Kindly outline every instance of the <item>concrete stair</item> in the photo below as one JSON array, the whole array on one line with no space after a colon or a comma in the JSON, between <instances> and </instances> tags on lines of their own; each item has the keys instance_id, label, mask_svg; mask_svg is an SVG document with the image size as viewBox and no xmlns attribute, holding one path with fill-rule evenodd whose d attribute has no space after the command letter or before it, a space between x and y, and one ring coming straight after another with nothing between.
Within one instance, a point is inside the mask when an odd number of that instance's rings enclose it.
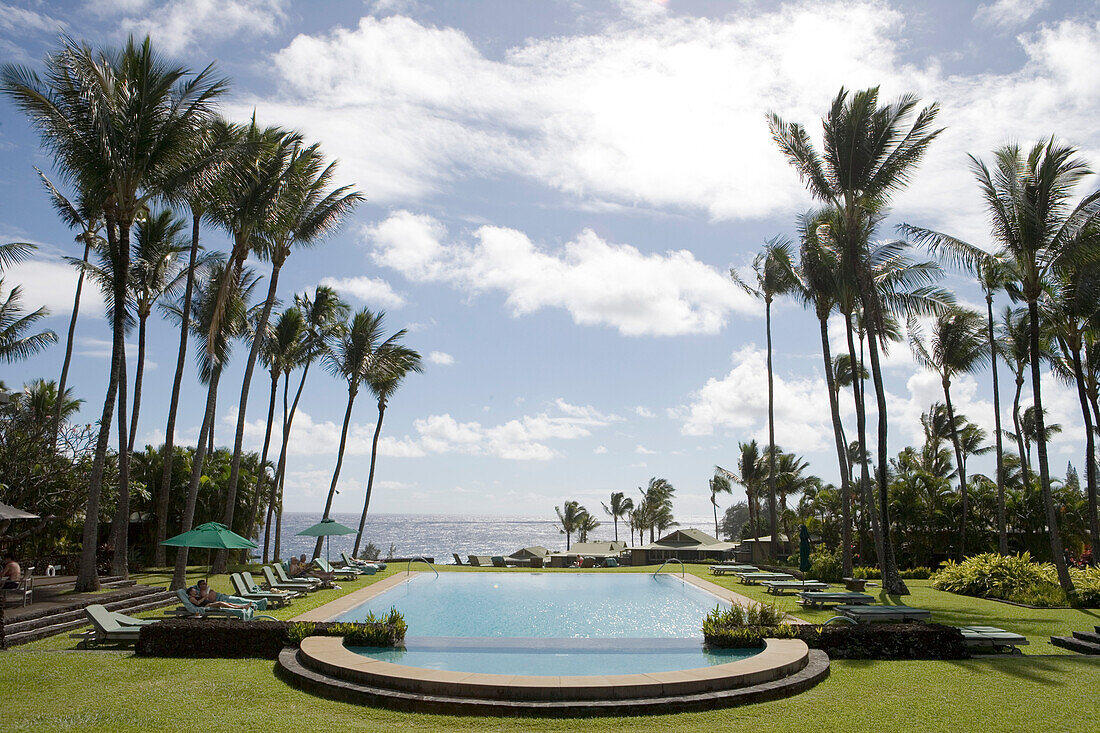
<instances>
[{"instance_id":1,"label":"concrete stair","mask_svg":"<svg viewBox=\"0 0 1100 733\"><path fill-rule=\"evenodd\" d=\"M100 603L110 610L130 614L155 609L178 602L175 594L158 587L140 586L128 580L129 585L99 598L91 597L71 606L43 610L6 623L4 627L5 640L8 646L14 646L79 628L88 624L84 609L88 604Z\"/></svg>"},{"instance_id":2,"label":"concrete stair","mask_svg":"<svg viewBox=\"0 0 1100 733\"><path fill-rule=\"evenodd\" d=\"M1096 626L1094 632L1080 631L1074 631L1070 637L1051 637L1051 643L1056 646L1083 654L1094 655L1100 655L1100 626Z\"/></svg>"}]
</instances>

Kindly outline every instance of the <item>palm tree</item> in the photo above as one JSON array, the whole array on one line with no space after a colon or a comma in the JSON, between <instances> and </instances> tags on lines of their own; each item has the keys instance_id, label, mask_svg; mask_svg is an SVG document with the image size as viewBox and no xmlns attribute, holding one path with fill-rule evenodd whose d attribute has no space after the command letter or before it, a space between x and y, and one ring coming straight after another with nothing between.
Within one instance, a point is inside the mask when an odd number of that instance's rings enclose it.
<instances>
[{"instance_id":1,"label":"palm tree","mask_svg":"<svg viewBox=\"0 0 1100 733\"><path fill-rule=\"evenodd\" d=\"M601 503L606 514L613 518L615 533L615 540L618 541L617 525L618 519L628 515L634 508L634 504L632 499L625 496L625 492L612 492L610 499L610 504L605 503Z\"/></svg>"},{"instance_id":2,"label":"palm tree","mask_svg":"<svg viewBox=\"0 0 1100 733\"><path fill-rule=\"evenodd\" d=\"M654 532L662 532L666 528L677 524L673 521L672 506L672 497L675 490L672 484L664 479L654 477L649 480L647 487L643 490L639 487L642 498L640 507L644 516L646 527L650 532L650 542L655 541Z\"/></svg>"},{"instance_id":3,"label":"palm tree","mask_svg":"<svg viewBox=\"0 0 1100 733\"><path fill-rule=\"evenodd\" d=\"M766 317L768 403L769 460L768 481L769 492L768 496L769 530L774 538L777 531L776 495L775 479L774 398L771 327L771 306L775 296L794 291L796 287L796 279L794 275L791 252L792 244L787 240L777 237L766 242L764 250L753 259L753 267L756 277L756 286L751 286L743 281L734 268L730 272L732 279L751 295L764 301ZM770 543L772 559L776 556L777 541Z\"/></svg>"},{"instance_id":4,"label":"palm tree","mask_svg":"<svg viewBox=\"0 0 1100 733\"><path fill-rule=\"evenodd\" d=\"M910 339L913 356L919 364L939 375L944 394L951 439L955 450L959 481L960 506L958 555L960 560L966 555L966 532L969 510L965 465L950 390L952 378L960 375L971 374L984 367L991 360L981 315L968 309L952 308L935 319L929 342L925 343L917 322L912 319L909 324Z\"/></svg>"},{"instance_id":5,"label":"palm tree","mask_svg":"<svg viewBox=\"0 0 1100 733\"><path fill-rule=\"evenodd\" d=\"M131 38L122 49L98 52L65 36L60 49L47 57L45 79L26 67L7 64L0 68L0 90L28 115L66 178L104 207L108 243L118 274L129 271L130 227L138 214L152 198L193 176L186 154L196 132L212 117L214 100L225 90L225 82L214 78L212 65L193 75L187 69L166 64L154 51L147 37L140 45ZM125 502L128 495L128 455L123 449L127 441L123 371L126 297L126 277L116 277L113 307L111 369L88 486L88 499L76 591L83 592L97 589L96 559L99 507L111 420L118 397L120 418L119 497Z\"/></svg>"},{"instance_id":6,"label":"palm tree","mask_svg":"<svg viewBox=\"0 0 1100 733\"><path fill-rule=\"evenodd\" d=\"M732 487L729 479L724 472L716 470L715 475L711 478L709 483L710 493L710 498L714 515L715 527L715 538L719 537L719 531L717 513L717 495L723 493L728 494L732 494Z\"/></svg>"},{"instance_id":7,"label":"palm tree","mask_svg":"<svg viewBox=\"0 0 1100 733\"><path fill-rule=\"evenodd\" d=\"M257 328L260 333L265 329L275 302L280 271L293 249L313 246L339 229L343 221L364 197L349 185L331 189L336 163L325 163L318 144L302 148L300 140L292 136L282 136L279 147L290 144L285 170L280 173L281 185L275 190L272 205L267 211L271 219L249 222L260 225L254 230L264 254L272 263L268 293ZM223 523L232 527L245 426L247 398L259 347L259 342L253 344L246 365L239 406L234 449L227 489ZM226 550L218 550L213 570L224 573L228 555ZM225 221L231 225L239 222L236 211ZM231 197L231 202L239 201L241 189L236 188L237 193ZM276 157L283 156L280 149Z\"/></svg>"},{"instance_id":8,"label":"palm tree","mask_svg":"<svg viewBox=\"0 0 1100 733\"><path fill-rule=\"evenodd\" d=\"M1014 373L1015 387L1012 412L1014 428L1014 437L1017 443L1024 485L1030 485L1030 464L1029 455L1024 443L1024 435L1021 424L1021 395L1026 373L1030 365L1030 324L1027 308L1016 309L1006 306L1002 312L998 328L998 347L997 352Z\"/></svg>"},{"instance_id":9,"label":"palm tree","mask_svg":"<svg viewBox=\"0 0 1100 733\"><path fill-rule=\"evenodd\" d=\"M567 546L566 551L569 551L571 544L571 534L579 530L584 516L587 515L587 511L576 501L566 501L562 507L555 507L561 526L560 533L565 534L567 538Z\"/></svg>"},{"instance_id":10,"label":"palm tree","mask_svg":"<svg viewBox=\"0 0 1100 733\"><path fill-rule=\"evenodd\" d=\"M198 360L200 381L208 386L205 411L192 461L192 467L187 496L180 524L181 532L189 532L193 524L204 465L208 449L208 434L213 423L215 399L221 375L231 355L233 341L247 333L248 302L259 278L248 268L243 268L238 275L233 265L218 259L210 265L207 272L193 294L192 332L199 344ZM171 590L186 586L187 548L181 547L177 552ZM210 334L209 325L216 317L220 325L213 343L209 343ZM226 299L219 308L217 301L220 293L225 293ZM227 277L233 281L227 288L223 284ZM177 312L182 316L182 307Z\"/></svg>"},{"instance_id":11,"label":"palm tree","mask_svg":"<svg viewBox=\"0 0 1100 733\"><path fill-rule=\"evenodd\" d=\"M880 106L877 87L850 94L841 88L823 122L823 151L819 154L801 124L784 122L777 114L769 115L772 136L815 198L837 210L839 230L831 233L842 249L841 261L846 280L856 285L868 338L870 362L878 409L878 456L877 467L883 549L881 563L885 590L893 594L906 594L908 590L898 574L890 534L888 483L888 419L885 386L882 379L879 349L886 346L883 337L886 319L867 255L867 243L881 213L887 209L891 196L905 186L924 153L940 131L931 128L939 108L933 103L913 115L918 103L914 95L906 95L892 103Z\"/></svg>"},{"instance_id":12,"label":"palm tree","mask_svg":"<svg viewBox=\"0 0 1100 733\"><path fill-rule=\"evenodd\" d=\"M371 497L375 472L378 444L384 416L390 398L396 391L409 372L422 373L423 369L420 353L393 343L392 346L379 353L379 358L374 360L366 377L367 385L377 400L378 416L372 442L371 459L363 509L353 549L353 556L358 554L363 534Z\"/></svg>"},{"instance_id":13,"label":"palm tree","mask_svg":"<svg viewBox=\"0 0 1100 733\"><path fill-rule=\"evenodd\" d=\"M284 372L282 441L276 472L269 499L265 533L263 558L266 563L268 558L269 540L274 536L274 555L278 560L281 535L281 501L289 441L294 418L311 365L318 358L326 352L328 345L343 328L350 309L339 297L335 290L327 286L317 286L312 299L307 293L295 297L295 305L304 315L307 331L300 358L302 372L293 402L288 408L287 402L290 372ZM273 519L276 529L272 535ZM276 506L280 507L276 515Z\"/></svg>"},{"instance_id":14,"label":"palm tree","mask_svg":"<svg viewBox=\"0 0 1100 733\"><path fill-rule=\"evenodd\" d=\"M384 312L374 313L364 308L355 314L348 325L335 338L324 357L325 363L330 373L345 380L348 386L348 400L343 422L336 463L322 518L328 519L336 491L340 474L353 407L360 388L375 369L384 369L388 359L392 358L394 350L403 348L399 344L406 334L406 330L402 329L383 340ZM319 556L322 546L323 538L318 537L313 557Z\"/></svg>"},{"instance_id":15,"label":"palm tree","mask_svg":"<svg viewBox=\"0 0 1100 733\"><path fill-rule=\"evenodd\" d=\"M6 299L3 295L3 278L0 276L0 360L10 364L27 358L43 350L57 341L57 334L51 330L29 333L34 328L36 323L49 315L49 311L43 307L29 313L24 310L22 303L22 290L20 286L13 287L8 293Z\"/></svg>"},{"instance_id":16,"label":"palm tree","mask_svg":"<svg viewBox=\"0 0 1100 733\"><path fill-rule=\"evenodd\" d=\"M589 533L593 531L600 526L600 522L592 515L588 511L582 507L582 511L577 528L579 542L587 542Z\"/></svg>"},{"instance_id":17,"label":"palm tree","mask_svg":"<svg viewBox=\"0 0 1100 733\"><path fill-rule=\"evenodd\" d=\"M1061 144L1052 138L1034 144L1026 153L1016 143L1004 146L993 152L993 172L983 160L971 155L971 167L985 200L999 257L1005 262L1012 277L1011 287L1027 305L1030 322L1030 363L1041 494L1045 511L1052 556L1060 585L1067 594L1075 592L1066 561L1051 487L1041 390L1039 302L1051 281L1083 264L1096 261L1096 227L1100 220L1100 190L1093 192L1074 205L1070 198L1078 184L1093 173L1074 147ZM934 243L945 255L972 268L980 266L989 256L986 252L964 242L953 240Z\"/></svg>"}]
</instances>

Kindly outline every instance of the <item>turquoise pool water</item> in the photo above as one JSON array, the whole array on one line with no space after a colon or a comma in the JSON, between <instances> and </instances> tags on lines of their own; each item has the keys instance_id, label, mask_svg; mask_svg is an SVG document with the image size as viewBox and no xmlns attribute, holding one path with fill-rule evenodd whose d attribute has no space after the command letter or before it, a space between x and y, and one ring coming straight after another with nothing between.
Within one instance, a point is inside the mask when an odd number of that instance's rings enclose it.
<instances>
[{"instance_id":1,"label":"turquoise pool water","mask_svg":"<svg viewBox=\"0 0 1100 733\"><path fill-rule=\"evenodd\" d=\"M716 606L729 604L673 576L643 573L618 575L587 573L445 573L437 577L424 573L337 617L341 621L362 620L369 611L379 615L393 606L404 614L409 630L405 649L354 648L356 652L379 660L434 669L505 674L546 675L616 674L667 671L726 663L755 654L757 650L705 650L700 626L705 615Z\"/></svg>"}]
</instances>

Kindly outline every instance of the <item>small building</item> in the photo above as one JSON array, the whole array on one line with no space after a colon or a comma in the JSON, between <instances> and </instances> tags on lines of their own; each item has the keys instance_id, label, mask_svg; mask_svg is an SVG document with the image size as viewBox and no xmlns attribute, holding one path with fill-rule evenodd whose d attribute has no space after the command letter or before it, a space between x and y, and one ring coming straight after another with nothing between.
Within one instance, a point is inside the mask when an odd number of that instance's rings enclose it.
<instances>
[{"instance_id":1,"label":"small building","mask_svg":"<svg viewBox=\"0 0 1100 733\"><path fill-rule=\"evenodd\" d=\"M541 558L546 558L550 553L548 549L542 546L528 546L520 549L510 555L509 558L520 560L529 560L536 557Z\"/></svg>"},{"instance_id":2,"label":"small building","mask_svg":"<svg viewBox=\"0 0 1100 733\"><path fill-rule=\"evenodd\" d=\"M772 557L771 547L772 539L771 535L761 536L762 537L750 538L742 541L736 551L736 561L744 563L755 564L768 562ZM779 533L775 557L780 560L785 560L793 551L788 536Z\"/></svg>"},{"instance_id":3,"label":"small building","mask_svg":"<svg viewBox=\"0 0 1100 733\"><path fill-rule=\"evenodd\" d=\"M701 562L709 560L718 561L731 558L739 543L722 541L696 528L677 529L647 546L631 548L632 565L648 565L674 559L683 562Z\"/></svg>"},{"instance_id":4,"label":"small building","mask_svg":"<svg viewBox=\"0 0 1100 733\"><path fill-rule=\"evenodd\" d=\"M586 560L591 558L600 561L610 558L618 558L627 548L627 543L623 541L592 541L573 543L568 551L549 554L550 567L569 567L575 563L578 556L584 557Z\"/></svg>"}]
</instances>

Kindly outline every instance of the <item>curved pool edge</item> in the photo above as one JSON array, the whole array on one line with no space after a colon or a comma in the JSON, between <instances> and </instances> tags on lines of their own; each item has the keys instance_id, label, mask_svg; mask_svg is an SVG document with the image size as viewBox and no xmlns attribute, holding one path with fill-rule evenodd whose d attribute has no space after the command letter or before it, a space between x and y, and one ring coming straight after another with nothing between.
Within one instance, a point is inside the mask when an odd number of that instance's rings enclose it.
<instances>
[{"instance_id":1,"label":"curved pool edge","mask_svg":"<svg viewBox=\"0 0 1100 733\"><path fill-rule=\"evenodd\" d=\"M753 657L714 667L649 674L566 677L515 676L437 671L370 660L346 649L339 637L310 637L297 649L288 647L281 653L275 671L288 684L318 696L353 703L408 711L452 714L584 716L660 714L734 706L791 696L813 687L829 675L829 659L824 652L809 649L799 640L768 639L766 649Z\"/></svg>"}]
</instances>

